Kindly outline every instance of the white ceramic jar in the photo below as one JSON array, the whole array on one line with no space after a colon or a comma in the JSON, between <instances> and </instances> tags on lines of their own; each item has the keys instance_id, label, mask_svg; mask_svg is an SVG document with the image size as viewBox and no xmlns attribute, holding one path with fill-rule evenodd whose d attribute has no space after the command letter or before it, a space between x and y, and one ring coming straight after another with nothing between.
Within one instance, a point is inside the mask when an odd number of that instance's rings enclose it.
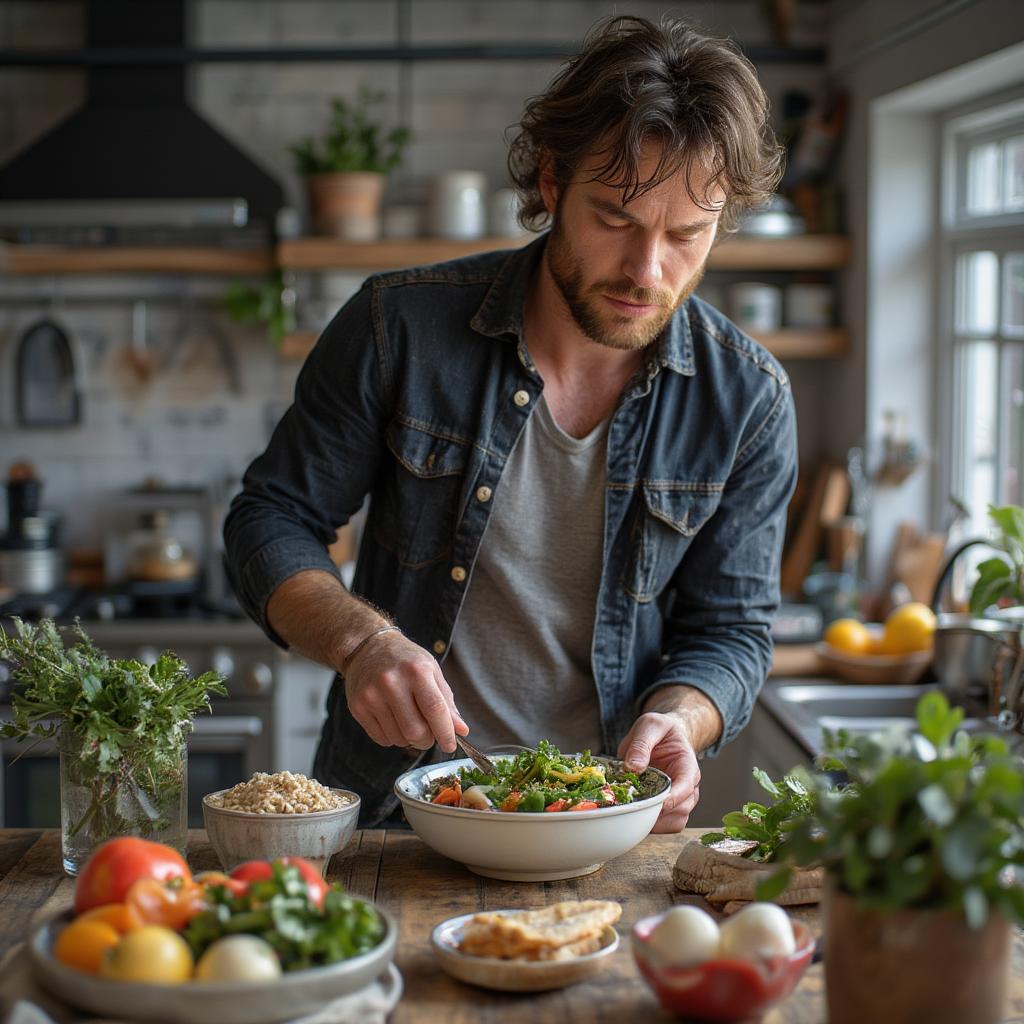
<instances>
[{"instance_id":1,"label":"white ceramic jar","mask_svg":"<svg viewBox=\"0 0 1024 1024\"><path fill-rule=\"evenodd\" d=\"M474 171L451 171L436 176L433 182L431 196L431 228L434 235L441 238L469 239L482 237L486 229L486 177L483 173Z\"/></svg>"},{"instance_id":2,"label":"white ceramic jar","mask_svg":"<svg viewBox=\"0 0 1024 1024\"><path fill-rule=\"evenodd\" d=\"M782 292L779 287L759 282L741 282L729 286L728 293L729 317L743 330L754 335L776 331L780 328L782 319Z\"/></svg>"},{"instance_id":3,"label":"white ceramic jar","mask_svg":"<svg viewBox=\"0 0 1024 1024\"><path fill-rule=\"evenodd\" d=\"M785 293L785 321L788 326L803 328L826 328L832 325L834 318L835 295L832 285L817 283L794 283L787 285Z\"/></svg>"}]
</instances>

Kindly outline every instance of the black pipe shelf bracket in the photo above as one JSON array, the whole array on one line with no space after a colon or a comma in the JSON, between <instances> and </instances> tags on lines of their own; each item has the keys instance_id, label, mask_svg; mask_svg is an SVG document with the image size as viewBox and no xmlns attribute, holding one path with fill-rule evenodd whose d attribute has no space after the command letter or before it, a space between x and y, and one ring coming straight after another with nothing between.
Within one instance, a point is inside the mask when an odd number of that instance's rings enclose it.
<instances>
[{"instance_id":1,"label":"black pipe shelf bracket","mask_svg":"<svg viewBox=\"0 0 1024 1024\"><path fill-rule=\"evenodd\" d=\"M44 68L51 67L124 66L173 66L203 63L364 62L394 61L517 60L561 60L578 52L578 44L488 44L453 46L327 47L219 48L167 48L83 49L56 51L0 49L0 67ZM817 46L791 47L758 44L740 48L753 63L781 63L822 64L826 61L826 48Z\"/></svg>"}]
</instances>

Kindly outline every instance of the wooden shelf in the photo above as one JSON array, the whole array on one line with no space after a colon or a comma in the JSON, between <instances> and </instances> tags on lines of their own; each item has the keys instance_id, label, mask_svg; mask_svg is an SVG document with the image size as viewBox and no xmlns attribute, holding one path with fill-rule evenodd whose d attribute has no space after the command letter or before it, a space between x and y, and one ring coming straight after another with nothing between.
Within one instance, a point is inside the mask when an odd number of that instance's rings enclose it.
<instances>
[{"instance_id":1,"label":"wooden shelf","mask_svg":"<svg viewBox=\"0 0 1024 1024\"><path fill-rule=\"evenodd\" d=\"M846 356L849 349L849 338L846 330L839 328L817 329L793 328L785 328L778 331L758 336L755 338L780 360L835 358Z\"/></svg>"},{"instance_id":2,"label":"wooden shelf","mask_svg":"<svg viewBox=\"0 0 1024 1024\"><path fill-rule=\"evenodd\" d=\"M19 245L0 245L0 272L13 275L130 273L138 272L219 275L250 275L266 273L273 267L270 249L233 250L209 247L136 247Z\"/></svg>"},{"instance_id":3,"label":"wooden shelf","mask_svg":"<svg viewBox=\"0 0 1024 1024\"><path fill-rule=\"evenodd\" d=\"M519 247L535 236L525 235L518 237L494 237L471 240L420 238L359 243L342 241L328 237L312 237L288 240L277 246L277 263L285 268L296 270L362 270L395 269L443 261L475 253ZM845 265L849 256L849 241L844 236L804 235L783 238L740 236L730 238L712 251L708 269L721 270L805 270L836 269Z\"/></svg>"},{"instance_id":4,"label":"wooden shelf","mask_svg":"<svg viewBox=\"0 0 1024 1024\"><path fill-rule=\"evenodd\" d=\"M795 329L782 330L756 339L778 358L784 360L835 358L846 355L848 350L848 336L845 330L836 328L827 330ZM280 352L282 359L300 360L306 357L320 335L314 331L300 331L286 335L282 341Z\"/></svg>"}]
</instances>

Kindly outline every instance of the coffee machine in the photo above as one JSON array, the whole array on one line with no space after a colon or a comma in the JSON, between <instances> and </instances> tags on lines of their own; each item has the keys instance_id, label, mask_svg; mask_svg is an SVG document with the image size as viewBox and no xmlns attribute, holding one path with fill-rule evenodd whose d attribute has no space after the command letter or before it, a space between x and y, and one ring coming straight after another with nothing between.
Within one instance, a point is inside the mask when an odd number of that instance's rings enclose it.
<instances>
[{"instance_id":1,"label":"coffee machine","mask_svg":"<svg viewBox=\"0 0 1024 1024\"><path fill-rule=\"evenodd\" d=\"M16 594L42 595L54 592L63 585L65 565L60 542L61 517L57 514L40 509L43 482L37 476L34 467L27 463L15 463L10 468L6 485L8 517L6 533L0 537L0 585Z\"/></svg>"}]
</instances>

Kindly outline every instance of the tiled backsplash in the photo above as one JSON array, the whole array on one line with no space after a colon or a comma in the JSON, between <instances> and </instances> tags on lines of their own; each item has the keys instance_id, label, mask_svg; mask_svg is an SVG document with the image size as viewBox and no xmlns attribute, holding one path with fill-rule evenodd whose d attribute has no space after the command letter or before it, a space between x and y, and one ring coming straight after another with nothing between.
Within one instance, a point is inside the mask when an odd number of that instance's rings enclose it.
<instances>
[{"instance_id":1,"label":"tiled backsplash","mask_svg":"<svg viewBox=\"0 0 1024 1024\"><path fill-rule=\"evenodd\" d=\"M259 328L242 328L228 320L222 306L223 280L186 281L149 275L66 279L0 279L0 477L15 459L30 458L46 479L45 504L64 513L66 542L73 547L100 547L102 509L113 493L155 475L172 484L213 482L238 475L269 437L270 426L288 404L298 366L281 360ZM518 118L525 98L542 91L558 65L551 60L310 63L210 63L196 66L193 83L194 103L209 120L284 183L289 202L304 211L303 193L285 146L323 126L330 98L369 85L387 93L386 120L411 124L415 136L403 166L393 174L385 202L419 201L433 173L467 167L486 172L491 191L506 185L504 129ZM583 0L518 0L500 4L483 0L412 0L406 42L423 46L578 41L597 19L612 12L655 17L668 10L749 42L771 41L757 3L621 4ZM281 0L198 0L192 7L198 46L390 46L399 40L399 8L393 0ZM13 357L16 340L27 326L46 313L66 325L78 353L85 402L83 424L64 430L18 429L14 418ZM78 70L47 69L0 70L0 162L5 161L74 109L82 99L83 76ZM21 2L0 4L0 47L73 48L82 41L82 12L79 4ZM763 81L777 104L784 89L820 86L824 70L815 65L773 64L761 68ZM130 360L133 303L145 297L150 376L142 379ZM315 318L321 322L359 282L359 276L306 281L310 294L322 296ZM793 43L820 44L826 5L801 6ZM186 292L196 294L192 326L182 326ZM231 357L225 360L216 333L226 337Z\"/></svg>"}]
</instances>

